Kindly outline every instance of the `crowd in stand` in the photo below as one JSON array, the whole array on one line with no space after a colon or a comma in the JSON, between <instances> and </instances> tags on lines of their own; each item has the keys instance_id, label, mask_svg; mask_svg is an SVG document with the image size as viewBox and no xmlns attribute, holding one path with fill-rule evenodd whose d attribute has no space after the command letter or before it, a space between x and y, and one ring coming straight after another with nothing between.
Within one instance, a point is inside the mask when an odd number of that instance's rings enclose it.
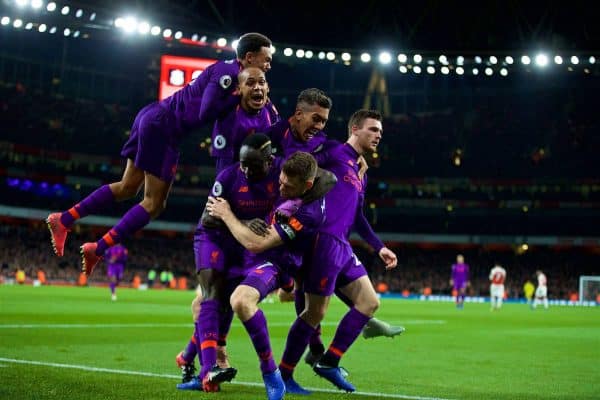
<instances>
[{"instance_id":1,"label":"crowd in stand","mask_svg":"<svg viewBox=\"0 0 600 400\"><path fill-rule=\"evenodd\" d=\"M489 272L495 263L500 263L507 271L506 287L509 298L523 298L523 284L528 280L535 282L535 271L540 268L548 276L550 298L567 299L578 290L579 275L593 275L598 254L574 248L568 249L534 248L521 255L507 248L497 249L476 248L428 247L410 245L388 244L398 254L399 268L386 273L375 255L361 243L354 243L355 252L368 268L372 282L377 285L384 282L388 292L397 293L423 294L429 288L432 294L451 295L450 275L451 265L459 252L465 255L465 259L471 268L471 284L467 294L479 296L489 296ZM48 281L76 282L80 272L80 257L77 246L93 234L86 228L80 229L68 239L64 258L55 257L48 243L46 226L42 222L29 225L14 225L4 224L0 229L0 276L12 277L17 268L23 269L28 277L35 277L38 269L43 269ZM129 259L122 282L131 282L136 273L145 282L149 269L172 271L176 277L183 276L188 277L189 287L193 287L195 281L191 235L176 234L170 237L146 232L145 236L137 237L125 244L129 250ZM94 282L107 282L102 266L90 279Z\"/></svg>"}]
</instances>

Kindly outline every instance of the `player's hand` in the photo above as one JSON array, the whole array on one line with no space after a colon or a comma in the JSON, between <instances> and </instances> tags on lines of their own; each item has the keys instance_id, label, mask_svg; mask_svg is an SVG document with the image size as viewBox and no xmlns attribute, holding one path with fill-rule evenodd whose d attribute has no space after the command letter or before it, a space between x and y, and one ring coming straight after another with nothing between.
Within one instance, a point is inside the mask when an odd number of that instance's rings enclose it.
<instances>
[{"instance_id":1,"label":"player's hand","mask_svg":"<svg viewBox=\"0 0 600 400\"><path fill-rule=\"evenodd\" d=\"M276 215L282 216L288 218L296 213L302 204L302 199L290 199L287 200L277 207L276 211Z\"/></svg>"},{"instance_id":2,"label":"player's hand","mask_svg":"<svg viewBox=\"0 0 600 400\"><path fill-rule=\"evenodd\" d=\"M244 221L244 223L251 231L257 235L265 237L268 233L268 226L265 221L259 218L255 218L251 220Z\"/></svg>"},{"instance_id":3,"label":"player's hand","mask_svg":"<svg viewBox=\"0 0 600 400\"><path fill-rule=\"evenodd\" d=\"M277 293L279 298L280 302L290 302L294 301L295 297L295 295L293 290L288 292L280 288L279 288Z\"/></svg>"},{"instance_id":4,"label":"player's hand","mask_svg":"<svg viewBox=\"0 0 600 400\"><path fill-rule=\"evenodd\" d=\"M358 158L357 162L360 168L359 167L358 176L361 181L362 180L367 171L369 167L367 162L365 158L362 155Z\"/></svg>"},{"instance_id":5,"label":"player's hand","mask_svg":"<svg viewBox=\"0 0 600 400\"><path fill-rule=\"evenodd\" d=\"M206 204L206 208L210 215L214 217L221 218L221 219L228 214L232 213L229 203L224 199L220 197L215 198L211 196L209 196Z\"/></svg>"},{"instance_id":6,"label":"player's hand","mask_svg":"<svg viewBox=\"0 0 600 400\"><path fill-rule=\"evenodd\" d=\"M379 252L379 256L384 263L385 263L385 267L387 270L395 268L397 265L397 257L394 252L393 252L389 249L387 247L383 247Z\"/></svg>"}]
</instances>

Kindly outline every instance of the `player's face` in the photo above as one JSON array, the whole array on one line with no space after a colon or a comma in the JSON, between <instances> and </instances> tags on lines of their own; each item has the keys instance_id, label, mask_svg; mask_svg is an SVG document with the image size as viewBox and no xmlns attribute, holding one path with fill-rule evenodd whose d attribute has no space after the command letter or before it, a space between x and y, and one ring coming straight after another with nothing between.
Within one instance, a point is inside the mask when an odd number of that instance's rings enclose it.
<instances>
[{"instance_id":1,"label":"player's face","mask_svg":"<svg viewBox=\"0 0 600 400\"><path fill-rule=\"evenodd\" d=\"M357 143L363 153L372 153L376 152L379 143L382 137L382 123L378 119L368 118L363 121L362 127L354 126L351 133L359 138Z\"/></svg>"},{"instance_id":2,"label":"player's face","mask_svg":"<svg viewBox=\"0 0 600 400\"><path fill-rule=\"evenodd\" d=\"M241 101L242 107L246 110L254 110L256 111L261 109L266 105L269 88L265 76L265 74L261 69L252 67L253 68L247 68L240 73L239 89L241 94Z\"/></svg>"},{"instance_id":3,"label":"player's face","mask_svg":"<svg viewBox=\"0 0 600 400\"><path fill-rule=\"evenodd\" d=\"M461 264L464 263L464 257L459 255L458 257L457 255L456 261L457 259L457 263Z\"/></svg>"},{"instance_id":4,"label":"player's face","mask_svg":"<svg viewBox=\"0 0 600 400\"><path fill-rule=\"evenodd\" d=\"M279 178L280 190L280 195L284 198L296 198L301 196L305 193L308 188L307 182L304 182L301 178L297 177L289 177L282 171Z\"/></svg>"},{"instance_id":5,"label":"player's face","mask_svg":"<svg viewBox=\"0 0 600 400\"><path fill-rule=\"evenodd\" d=\"M295 132L298 139L304 142L306 142L316 135L320 131L324 129L329 115L329 109L321 107L317 105L304 105L296 109L294 116L296 123L297 131Z\"/></svg>"},{"instance_id":6,"label":"player's face","mask_svg":"<svg viewBox=\"0 0 600 400\"><path fill-rule=\"evenodd\" d=\"M272 56L272 52L270 47L265 47L263 46L260 51L256 52L249 53L248 60L248 65L259 68L264 72L268 72L271 68Z\"/></svg>"},{"instance_id":7,"label":"player's face","mask_svg":"<svg viewBox=\"0 0 600 400\"><path fill-rule=\"evenodd\" d=\"M243 145L240 151L240 168L241 170L249 181L258 181L266 177L271 165L271 157L266 157L258 150Z\"/></svg>"}]
</instances>

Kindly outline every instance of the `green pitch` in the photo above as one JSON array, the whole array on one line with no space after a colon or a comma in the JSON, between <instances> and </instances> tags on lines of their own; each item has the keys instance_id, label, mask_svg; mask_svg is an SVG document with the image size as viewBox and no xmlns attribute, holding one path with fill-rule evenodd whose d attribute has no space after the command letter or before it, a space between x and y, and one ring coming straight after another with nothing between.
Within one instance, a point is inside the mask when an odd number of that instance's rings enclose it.
<instances>
[{"instance_id":1,"label":"green pitch","mask_svg":"<svg viewBox=\"0 0 600 400\"><path fill-rule=\"evenodd\" d=\"M0 399L218 399L253 400L266 398L258 368L257 356L241 324L235 320L227 343L232 364L240 370L232 384L223 384L221 393L180 392L175 387L181 377L173 359L193 334L189 304L195 293L163 290L141 291L118 288L118 301L111 303L108 288L76 288L16 286L0 286ZM350 381L356 385L358 392L351 395L355 399L407 398L412 399L600 399L600 308L555 307L533 311L521 304L506 304L500 312L490 312L488 304L466 304L464 310L456 310L451 303L430 303L396 300L384 300L378 313L380 319L405 326L407 330L401 337L365 340L361 336L341 362L350 372ZM293 319L293 304L272 303L262 305L268 320L274 353L278 362L282 352L288 327ZM346 399L349 395L337 391L330 383L314 375L303 362L296 370L298 382L316 391L308 399ZM330 341L345 306L336 301L332 305L323 327L326 344ZM288 395L289 399L304 397Z\"/></svg>"}]
</instances>

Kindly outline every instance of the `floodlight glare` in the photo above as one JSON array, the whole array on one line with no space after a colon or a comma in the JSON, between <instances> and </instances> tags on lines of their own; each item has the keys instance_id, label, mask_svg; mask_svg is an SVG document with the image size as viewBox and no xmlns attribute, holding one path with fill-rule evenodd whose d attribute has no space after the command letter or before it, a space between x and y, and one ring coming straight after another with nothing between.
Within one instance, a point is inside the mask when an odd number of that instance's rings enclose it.
<instances>
[{"instance_id":1,"label":"floodlight glare","mask_svg":"<svg viewBox=\"0 0 600 400\"><path fill-rule=\"evenodd\" d=\"M77 30L73 33L73 37L75 38L79 37L80 33L81 32Z\"/></svg>"},{"instance_id":2,"label":"floodlight glare","mask_svg":"<svg viewBox=\"0 0 600 400\"><path fill-rule=\"evenodd\" d=\"M406 54L402 53L401 52L398 56L398 61L401 63L406 63L408 58Z\"/></svg>"},{"instance_id":3,"label":"floodlight glare","mask_svg":"<svg viewBox=\"0 0 600 400\"><path fill-rule=\"evenodd\" d=\"M25 25L25 29L27 30L31 30L33 26L33 23L29 22Z\"/></svg>"},{"instance_id":4,"label":"floodlight glare","mask_svg":"<svg viewBox=\"0 0 600 400\"><path fill-rule=\"evenodd\" d=\"M309 50L308 49L305 53L305 58L310 59L312 58L314 54L313 51Z\"/></svg>"},{"instance_id":5,"label":"floodlight glare","mask_svg":"<svg viewBox=\"0 0 600 400\"><path fill-rule=\"evenodd\" d=\"M70 9L69 6L64 6L61 10L61 14L64 15L70 14L69 13Z\"/></svg>"},{"instance_id":6,"label":"floodlight glare","mask_svg":"<svg viewBox=\"0 0 600 400\"><path fill-rule=\"evenodd\" d=\"M511 65L515 62L514 61L513 57L509 56L506 56L505 59L506 64Z\"/></svg>"},{"instance_id":7,"label":"floodlight glare","mask_svg":"<svg viewBox=\"0 0 600 400\"><path fill-rule=\"evenodd\" d=\"M3 16L0 20L0 24L4 26L8 25L10 22L10 18L7 16Z\"/></svg>"},{"instance_id":8,"label":"floodlight glare","mask_svg":"<svg viewBox=\"0 0 600 400\"><path fill-rule=\"evenodd\" d=\"M477 68L473 68L472 70L472 74L474 75L478 75L479 71Z\"/></svg>"},{"instance_id":9,"label":"floodlight glare","mask_svg":"<svg viewBox=\"0 0 600 400\"><path fill-rule=\"evenodd\" d=\"M544 54L538 54L537 56L536 54L535 60L536 64L541 67L544 67L548 65L548 57Z\"/></svg>"},{"instance_id":10,"label":"floodlight glare","mask_svg":"<svg viewBox=\"0 0 600 400\"><path fill-rule=\"evenodd\" d=\"M490 56L489 59L490 64L494 65L497 64L498 60L496 56Z\"/></svg>"},{"instance_id":11,"label":"floodlight glare","mask_svg":"<svg viewBox=\"0 0 600 400\"><path fill-rule=\"evenodd\" d=\"M413 68L413 72L416 74L420 74L422 70L421 71L421 67L417 65L418 66L414 66Z\"/></svg>"},{"instance_id":12,"label":"floodlight glare","mask_svg":"<svg viewBox=\"0 0 600 400\"><path fill-rule=\"evenodd\" d=\"M423 58L422 57L420 54L415 54L413 57L413 61L418 64L419 63L421 63Z\"/></svg>"},{"instance_id":13,"label":"floodlight glare","mask_svg":"<svg viewBox=\"0 0 600 400\"><path fill-rule=\"evenodd\" d=\"M492 68L487 67L486 69L485 67L485 73L487 76L491 76L493 73L493 72Z\"/></svg>"},{"instance_id":14,"label":"floodlight glare","mask_svg":"<svg viewBox=\"0 0 600 400\"><path fill-rule=\"evenodd\" d=\"M322 60L325 59L326 55L324 54L326 53L322 51L318 53L318 59Z\"/></svg>"},{"instance_id":15,"label":"floodlight glare","mask_svg":"<svg viewBox=\"0 0 600 400\"><path fill-rule=\"evenodd\" d=\"M148 34L150 30L150 26L148 22L144 21L140 23L137 28L139 33L143 35Z\"/></svg>"},{"instance_id":16,"label":"floodlight glare","mask_svg":"<svg viewBox=\"0 0 600 400\"><path fill-rule=\"evenodd\" d=\"M283 52L284 55L289 57L290 56L293 54L293 50L290 48L285 48Z\"/></svg>"},{"instance_id":17,"label":"floodlight glare","mask_svg":"<svg viewBox=\"0 0 600 400\"><path fill-rule=\"evenodd\" d=\"M70 30L69 28L65 28L63 32L64 36L69 36L71 31Z\"/></svg>"},{"instance_id":18,"label":"floodlight glare","mask_svg":"<svg viewBox=\"0 0 600 400\"><path fill-rule=\"evenodd\" d=\"M57 29L56 26L53 26L49 31L50 34L52 34L56 33Z\"/></svg>"},{"instance_id":19,"label":"floodlight glare","mask_svg":"<svg viewBox=\"0 0 600 400\"><path fill-rule=\"evenodd\" d=\"M151 35L156 36L160 34L161 30L161 28L160 27L155 25L154 27L153 25L150 31Z\"/></svg>"},{"instance_id":20,"label":"floodlight glare","mask_svg":"<svg viewBox=\"0 0 600 400\"><path fill-rule=\"evenodd\" d=\"M554 60L555 64L560 65L563 63L563 59L560 55L556 55L554 58Z\"/></svg>"},{"instance_id":21,"label":"floodlight glare","mask_svg":"<svg viewBox=\"0 0 600 400\"><path fill-rule=\"evenodd\" d=\"M221 47L225 47L227 44L227 40L224 38L219 38L217 41L217 45Z\"/></svg>"},{"instance_id":22,"label":"floodlight glare","mask_svg":"<svg viewBox=\"0 0 600 400\"><path fill-rule=\"evenodd\" d=\"M119 28L123 28L125 23L125 20L123 18L119 17L115 19L114 22L115 27Z\"/></svg>"},{"instance_id":23,"label":"floodlight glare","mask_svg":"<svg viewBox=\"0 0 600 400\"><path fill-rule=\"evenodd\" d=\"M89 18L90 21L94 21L96 17L96 13L94 12L93 11Z\"/></svg>"},{"instance_id":24,"label":"floodlight glare","mask_svg":"<svg viewBox=\"0 0 600 400\"><path fill-rule=\"evenodd\" d=\"M482 58L479 56L475 56L475 58L474 59L477 64L481 64L482 62Z\"/></svg>"},{"instance_id":25,"label":"floodlight glare","mask_svg":"<svg viewBox=\"0 0 600 400\"><path fill-rule=\"evenodd\" d=\"M46 9L48 12L52 12L55 11L57 6L55 2L49 2L46 7Z\"/></svg>"},{"instance_id":26,"label":"floodlight glare","mask_svg":"<svg viewBox=\"0 0 600 400\"><path fill-rule=\"evenodd\" d=\"M239 41L240 40L236 39L232 41L231 46L233 49L237 49L237 48ZM198 37L197 33L195 36ZM194 39L196 40L198 39Z\"/></svg>"},{"instance_id":27,"label":"floodlight glare","mask_svg":"<svg viewBox=\"0 0 600 400\"><path fill-rule=\"evenodd\" d=\"M17 6L22 7L26 6L28 3L28 1L26 0L16 0L16 2Z\"/></svg>"},{"instance_id":28,"label":"floodlight glare","mask_svg":"<svg viewBox=\"0 0 600 400\"><path fill-rule=\"evenodd\" d=\"M129 16L130 17L126 17L124 21L123 28L125 31L129 33L134 31L135 30L137 26L137 22L136 18Z\"/></svg>"},{"instance_id":29,"label":"floodlight glare","mask_svg":"<svg viewBox=\"0 0 600 400\"><path fill-rule=\"evenodd\" d=\"M590 56L589 59L589 63L591 64L595 64L596 60L594 56Z\"/></svg>"},{"instance_id":30,"label":"floodlight glare","mask_svg":"<svg viewBox=\"0 0 600 400\"><path fill-rule=\"evenodd\" d=\"M47 29L47 25L45 24L40 24L38 28L38 31L41 33L45 32Z\"/></svg>"},{"instance_id":31,"label":"floodlight glare","mask_svg":"<svg viewBox=\"0 0 600 400\"><path fill-rule=\"evenodd\" d=\"M333 61L335 58L335 53L333 52L327 52L326 57L329 61Z\"/></svg>"},{"instance_id":32,"label":"floodlight glare","mask_svg":"<svg viewBox=\"0 0 600 400\"><path fill-rule=\"evenodd\" d=\"M174 36L175 39L178 40L182 38L183 34L181 31L177 31ZM225 44L221 45L224 46L224 45Z\"/></svg>"},{"instance_id":33,"label":"floodlight glare","mask_svg":"<svg viewBox=\"0 0 600 400\"><path fill-rule=\"evenodd\" d=\"M457 65L463 65L464 63L464 57L462 56L458 56L456 60Z\"/></svg>"},{"instance_id":34,"label":"floodlight glare","mask_svg":"<svg viewBox=\"0 0 600 400\"><path fill-rule=\"evenodd\" d=\"M450 70L447 66L443 66L441 69L442 74L447 75L449 74Z\"/></svg>"},{"instance_id":35,"label":"floodlight glare","mask_svg":"<svg viewBox=\"0 0 600 400\"><path fill-rule=\"evenodd\" d=\"M76 18L81 18L83 14L83 10L82 9L78 9L75 14Z\"/></svg>"},{"instance_id":36,"label":"floodlight glare","mask_svg":"<svg viewBox=\"0 0 600 400\"><path fill-rule=\"evenodd\" d=\"M404 74L405 73L409 72L408 71L408 69L405 65L401 65L399 68L399 71Z\"/></svg>"},{"instance_id":37,"label":"floodlight glare","mask_svg":"<svg viewBox=\"0 0 600 400\"><path fill-rule=\"evenodd\" d=\"M24 22L20 19L15 19L13 22L13 26L14 28L18 28L22 27L23 23Z\"/></svg>"},{"instance_id":38,"label":"floodlight glare","mask_svg":"<svg viewBox=\"0 0 600 400\"><path fill-rule=\"evenodd\" d=\"M392 58L390 53L388 52L381 52L379 56L379 62L382 64L388 64L391 62Z\"/></svg>"},{"instance_id":39,"label":"floodlight glare","mask_svg":"<svg viewBox=\"0 0 600 400\"><path fill-rule=\"evenodd\" d=\"M164 29L163 33L163 37L166 38L167 38L171 37L172 33L172 30L168 28Z\"/></svg>"},{"instance_id":40,"label":"floodlight glare","mask_svg":"<svg viewBox=\"0 0 600 400\"><path fill-rule=\"evenodd\" d=\"M297 49L295 54L296 54L297 59L298 58L302 58L304 57L304 53L305 53L303 49Z\"/></svg>"},{"instance_id":41,"label":"floodlight glare","mask_svg":"<svg viewBox=\"0 0 600 400\"><path fill-rule=\"evenodd\" d=\"M501 68L500 70L500 74L503 76L507 76L508 74L508 70L505 68Z\"/></svg>"},{"instance_id":42,"label":"floodlight glare","mask_svg":"<svg viewBox=\"0 0 600 400\"><path fill-rule=\"evenodd\" d=\"M31 3L31 7L34 9L38 9L42 7L43 5L43 4L42 0L32 0Z\"/></svg>"},{"instance_id":43,"label":"floodlight glare","mask_svg":"<svg viewBox=\"0 0 600 400\"><path fill-rule=\"evenodd\" d=\"M341 56L342 60L347 62L351 60L351 56L350 53L345 52L341 54Z\"/></svg>"},{"instance_id":44,"label":"floodlight glare","mask_svg":"<svg viewBox=\"0 0 600 400\"><path fill-rule=\"evenodd\" d=\"M572 64L576 65L579 64L579 60L577 56L572 56L570 60Z\"/></svg>"},{"instance_id":45,"label":"floodlight glare","mask_svg":"<svg viewBox=\"0 0 600 400\"><path fill-rule=\"evenodd\" d=\"M366 53L362 53L360 57L361 61L365 63L366 63L370 62L371 58L370 54Z\"/></svg>"},{"instance_id":46,"label":"floodlight glare","mask_svg":"<svg viewBox=\"0 0 600 400\"><path fill-rule=\"evenodd\" d=\"M524 54L521 58L521 60L522 64L527 65L529 65L531 62L531 60L529 56L525 55Z\"/></svg>"},{"instance_id":47,"label":"floodlight glare","mask_svg":"<svg viewBox=\"0 0 600 400\"><path fill-rule=\"evenodd\" d=\"M447 65L448 63L447 57L444 55L440 55L438 59L441 64Z\"/></svg>"},{"instance_id":48,"label":"floodlight glare","mask_svg":"<svg viewBox=\"0 0 600 400\"><path fill-rule=\"evenodd\" d=\"M457 75L463 75L464 73L464 68L459 66L459 67L456 68L456 71Z\"/></svg>"}]
</instances>

